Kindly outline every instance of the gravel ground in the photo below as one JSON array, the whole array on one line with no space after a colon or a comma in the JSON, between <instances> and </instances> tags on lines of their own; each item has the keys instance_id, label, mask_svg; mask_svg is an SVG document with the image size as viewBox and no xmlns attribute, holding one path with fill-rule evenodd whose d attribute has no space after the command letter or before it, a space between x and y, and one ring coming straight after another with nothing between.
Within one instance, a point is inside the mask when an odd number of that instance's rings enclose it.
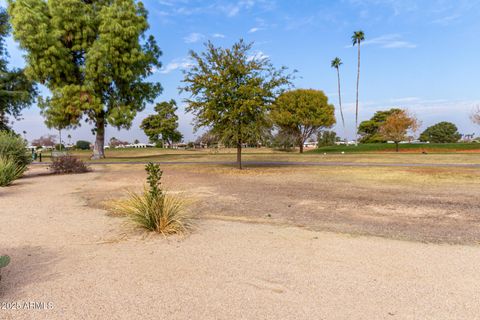
<instances>
[{"instance_id":1,"label":"gravel ground","mask_svg":"<svg viewBox=\"0 0 480 320\"><path fill-rule=\"evenodd\" d=\"M95 185L103 184L104 189L113 188L114 183L104 179L105 171L72 176L41 176L35 168L27 178L18 181L13 187L0 189L0 223L1 227L0 251L11 256L12 262L2 273L0 288L0 319L475 319L480 312L480 264L480 250L475 246L429 244L313 231L286 225L255 224L197 218L195 230L185 238L145 237L126 228L122 219L109 216L103 210L89 207L85 197ZM14 302L25 308L25 302L46 302L47 310L29 309L7 310Z\"/></svg>"}]
</instances>

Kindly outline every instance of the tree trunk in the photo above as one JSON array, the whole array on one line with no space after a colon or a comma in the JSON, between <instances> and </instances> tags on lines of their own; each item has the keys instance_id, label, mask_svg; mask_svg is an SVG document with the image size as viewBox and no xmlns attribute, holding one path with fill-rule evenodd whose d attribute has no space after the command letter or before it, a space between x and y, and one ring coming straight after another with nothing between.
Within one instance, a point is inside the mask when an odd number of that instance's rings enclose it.
<instances>
[{"instance_id":1,"label":"tree trunk","mask_svg":"<svg viewBox=\"0 0 480 320\"><path fill-rule=\"evenodd\" d=\"M358 145L358 119L359 99L359 89L360 69L360 42L357 43L358 47L358 58L357 75L356 94L356 110L355 127L356 145Z\"/></svg>"},{"instance_id":2,"label":"tree trunk","mask_svg":"<svg viewBox=\"0 0 480 320\"><path fill-rule=\"evenodd\" d=\"M343 112L342 107L341 92L341 88L340 75L339 68L337 68L338 87L339 101L339 106L342 122L343 127L344 135L346 135L345 129L345 124Z\"/></svg>"},{"instance_id":3,"label":"tree trunk","mask_svg":"<svg viewBox=\"0 0 480 320\"><path fill-rule=\"evenodd\" d=\"M238 169L242 170L242 161L241 159L242 145L240 138L237 143L237 161Z\"/></svg>"},{"instance_id":4,"label":"tree trunk","mask_svg":"<svg viewBox=\"0 0 480 320\"><path fill-rule=\"evenodd\" d=\"M395 142L396 152L399 152L399 142Z\"/></svg>"},{"instance_id":5,"label":"tree trunk","mask_svg":"<svg viewBox=\"0 0 480 320\"><path fill-rule=\"evenodd\" d=\"M300 139L299 144L299 152L302 154L304 151L304 143L302 139Z\"/></svg>"},{"instance_id":6,"label":"tree trunk","mask_svg":"<svg viewBox=\"0 0 480 320\"><path fill-rule=\"evenodd\" d=\"M103 115L97 118L96 125L96 138L93 152L92 159L101 159L105 158L104 148L105 136L105 120Z\"/></svg>"}]
</instances>

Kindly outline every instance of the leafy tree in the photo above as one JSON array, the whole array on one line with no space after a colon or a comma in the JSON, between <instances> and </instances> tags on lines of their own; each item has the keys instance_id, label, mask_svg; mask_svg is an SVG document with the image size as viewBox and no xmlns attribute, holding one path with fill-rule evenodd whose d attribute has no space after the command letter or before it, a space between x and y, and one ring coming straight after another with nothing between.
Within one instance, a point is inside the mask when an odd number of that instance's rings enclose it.
<instances>
[{"instance_id":1,"label":"leafy tree","mask_svg":"<svg viewBox=\"0 0 480 320\"><path fill-rule=\"evenodd\" d=\"M322 128L328 128L335 124L334 106L328 103L328 99L322 91L310 89L295 89L281 94L275 102L271 114L271 118L276 125L283 130L292 134L295 138L296 142L300 149L300 153L303 153L303 146L305 141Z\"/></svg>"},{"instance_id":2,"label":"leafy tree","mask_svg":"<svg viewBox=\"0 0 480 320\"><path fill-rule=\"evenodd\" d=\"M114 137L112 137L109 142L109 146L113 148L114 148L121 145L127 145L130 143L126 141L122 141Z\"/></svg>"},{"instance_id":3,"label":"leafy tree","mask_svg":"<svg viewBox=\"0 0 480 320\"><path fill-rule=\"evenodd\" d=\"M274 135L273 134L271 145L275 148L288 151L293 150L293 149L297 143L296 138L294 135L281 129Z\"/></svg>"},{"instance_id":4,"label":"leafy tree","mask_svg":"<svg viewBox=\"0 0 480 320\"><path fill-rule=\"evenodd\" d=\"M429 127L425 131L421 133L419 139L422 141L428 141L434 143L454 143L460 140L461 136L455 124L448 122L441 122Z\"/></svg>"},{"instance_id":5,"label":"leafy tree","mask_svg":"<svg viewBox=\"0 0 480 320\"><path fill-rule=\"evenodd\" d=\"M204 132L201 136L197 138L195 142L198 144L204 144L208 147L207 148L212 145L218 144L220 141L219 137L213 133L209 130L209 131Z\"/></svg>"},{"instance_id":6,"label":"leafy tree","mask_svg":"<svg viewBox=\"0 0 480 320\"><path fill-rule=\"evenodd\" d=\"M418 128L419 124L417 119L412 115L411 115L405 110L401 109L389 115L381 126L379 132L386 140L390 140L394 142L396 146L396 152L400 151L399 150L399 143L407 138L407 132L411 131L415 132Z\"/></svg>"},{"instance_id":7,"label":"leafy tree","mask_svg":"<svg viewBox=\"0 0 480 320\"><path fill-rule=\"evenodd\" d=\"M241 158L242 144L251 142L257 143L265 132L265 128L272 126L266 114L275 99L282 91L284 87L290 84L290 76L284 76L285 68L275 69L268 58L251 54L252 45L241 40L229 48L215 47L210 41L206 45L206 49L203 53L189 52L195 65L184 73L184 85L180 90L190 94L190 98L185 100L188 104L187 111L193 113L195 117L195 127L209 127L213 134L218 135L223 141L234 141L237 148L237 163L240 170L242 167Z\"/></svg>"},{"instance_id":8,"label":"leafy tree","mask_svg":"<svg viewBox=\"0 0 480 320\"><path fill-rule=\"evenodd\" d=\"M54 135L44 135L37 139L34 139L31 144L33 145L31 146L41 147L46 146L50 147L54 147L56 144L56 136Z\"/></svg>"},{"instance_id":9,"label":"leafy tree","mask_svg":"<svg viewBox=\"0 0 480 320\"><path fill-rule=\"evenodd\" d=\"M90 148L90 143L89 141L79 140L76 143L76 148L82 150L89 150Z\"/></svg>"},{"instance_id":10,"label":"leafy tree","mask_svg":"<svg viewBox=\"0 0 480 320\"><path fill-rule=\"evenodd\" d=\"M8 121L8 115L16 119L20 118L21 111L32 103L37 93L36 87L33 82L29 81L24 74L24 70L16 68L9 70L7 66L8 62L8 54L5 45L5 39L8 35L10 31L10 27L7 13L4 8L0 8L0 130L9 130Z\"/></svg>"},{"instance_id":11,"label":"leafy tree","mask_svg":"<svg viewBox=\"0 0 480 320\"><path fill-rule=\"evenodd\" d=\"M134 117L140 111L161 92L161 84L148 82L147 77L151 75L154 67L160 67L159 59L161 52L152 36L145 38L148 29L147 12L142 3L134 0L96 1L64 0L9 0L9 9L15 38L26 53L26 74L32 79L45 85L51 92L51 97L38 101L48 127L61 129L79 126L82 119L94 124L95 141L93 158L104 158L105 128L108 124L117 128L129 128Z\"/></svg>"},{"instance_id":12,"label":"leafy tree","mask_svg":"<svg viewBox=\"0 0 480 320\"><path fill-rule=\"evenodd\" d=\"M383 111L379 111L375 112L374 116L369 120L363 121L360 124L358 128L358 132L361 136L360 142L364 143L382 143L387 141L384 138L379 132L381 126L390 115L397 112L402 109L396 108L391 108L393 109Z\"/></svg>"},{"instance_id":13,"label":"leafy tree","mask_svg":"<svg viewBox=\"0 0 480 320\"><path fill-rule=\"evenodd\" d=\"M477 106L474 110L470 116L471 120L475 123L479 125L480 125L480 106Z\"/></svg>"},{"instance_id":14,"label":"leafy tree","mask_svg":"<svg viewBox=\"0 0 480 320\"><path fill-rule=\"evenodd\" d=\"M365 36L363 31L359 30L354 32L351 38L352 40L353 46L357 45L358 49L358 59L357 72L356 93L356 109L355 128L357 133L356 137L356 141L358 145L358 121L359 99L359 92L360 70L360 48L361 42L365 40Z\"/></svg>"},{"instance_id":15,"label":"leafy tree","mask_svg":"<svg viewBox=\"0 0 480 320\"><path fill-rule=\"evenodd\" d=\"M335 141L336 142L340 139L337 135L336 132L327 130L323 130L318 133L317 140L317 147L330 146L335 145Z\"/></svg>"},{"instance_id":16,"label":"leafy tree","mask_svg":"<svg viewBox=\"0 0 480 320\"><path fill-rule=\"evenodd\" d=\"M178 130L178 116L176 115L177 107L175 100L173 99L168 102L162 102L157 104L154 109L157 113L149 116L142 121L141 127L151 142L157 144L161 141L167 142L171 147L173 143L179 142L183 139L183 135Z\"/></svg>"},{"instance_id":17,"label":"leafy tree","mask_svg":"<svg viewBox=\"0 0 480 320\"><path fill-rule=\"evenodd\" d=\"M335 57L331 62L331 67L336 69L337 73L338 87L339 103L339 107L342 121L342 125L345 132L345 124L343 112L342 107L341 92L340 73L339 69L340 67L343 63L339 57Z\"/></svg>"}]
</instances>

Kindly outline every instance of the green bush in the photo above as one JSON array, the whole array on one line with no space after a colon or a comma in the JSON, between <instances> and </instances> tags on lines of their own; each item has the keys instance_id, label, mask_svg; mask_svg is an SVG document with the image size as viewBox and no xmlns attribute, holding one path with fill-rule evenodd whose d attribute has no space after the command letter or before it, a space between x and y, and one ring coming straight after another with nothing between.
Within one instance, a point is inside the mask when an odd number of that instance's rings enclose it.
<instances>
[{"instance_id":1,"label":"green bush","mask_svg":"<svg viewBox=\"0 0 480 320\"><path fill-rule=\"evenodd\" d=\"M26 147L27 147L26 143L21 137L17 135L12 132L0 131L0 156L9 158L17 163L20 167L26 167L31 161L31 154L27 151Z\"/></svg>"},{"instance_id":2,"label":"green bush","mask_svg":"<svg viewBox=\"0 0 480 320\"><path fill-rule=\"evenodd\" d=\"M78 140L76 143L76 148L82 150L89 150L90 148L90 142L82 140Z\"/></svg>"},{"instance_id":3,"label":"green bush","mask_svg":"<svg viewBox=\"0 0 480 320\"><path fill-rule=\"evenodd\" d=\"M10 262L10 257L7 255L3 255L1 256L0 257L0 269L6 267ZM0 276L0 281L1 279L1 274Z\"/></svg>"},{"instance_id":4,"label":"green bush","mask_svg":"<svg viewBox=\"0 0 480 320\"><path fill-rule=\"evenodd\" d=\"M13 160L13 158L0 155L0 186L3 187L10 185L13 181L21 177L26 170L26 166L19 164Z\"/></svg>"},{"instance_id":5,"label":"green bush","mask_svg":"<svg viewBox=\"0 0 480 320\"><path fill-rule=\"evenodd\" d=\"M179 196L167 194L162 190L160 181L162 172L157 164L149 163L146 167L148 174L147 179L149 187L144 189L143 193L137 194L130 191L129 198L125 200L117 201L113 204L113 208L116 213L129 217L135 226L166 235L184 233L190 228L189 218L186 213L186 200Z\"/></svg>"}]
</instances>

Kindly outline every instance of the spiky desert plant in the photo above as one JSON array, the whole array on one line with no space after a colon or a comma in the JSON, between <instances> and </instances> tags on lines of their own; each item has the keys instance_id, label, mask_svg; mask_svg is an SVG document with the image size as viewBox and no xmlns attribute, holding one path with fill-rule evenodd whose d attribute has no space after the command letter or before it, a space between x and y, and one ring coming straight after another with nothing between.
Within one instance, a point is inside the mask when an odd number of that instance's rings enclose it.
<instances>
[{"instance_id":1,"label":"spiky desert plant","mask_svg":"<svg viewBox=\"0 0 480 320\"><path fill-rule=\"evenodd\" d=\"M0 155L0 187L4 187L9 185L15 180L21 177L23 173L24 173L26 169L26 165L17 162L11 157Z\"/></svg>"},{"instance_id":2,"label":"spiky desert plant","mask_svg":"<svg viewBox=\"0 0 480 320\"><path fill-rule=\"evenodd\" d=\"M0 131L0 156L2 156L10 158L23 167L27 168L26 167L31 161L31 156L28 152L26 148L27 146L24 140L19 136L12 132Z\"/></svg>"},{"instance_id":3,"label":"spiky desert plant","mask_svg":"<svg viewBox=\"0 0 480 320\"><path fill-rule=\"evenodd\" d=\"M183 197L166 193L160 188L162 172L158 164L149 163L145 166L148 173L147 179L149 187L145 187L142 193L129 192L129 197L125 200L116 201L112 207L115 212L127 216L135 226L165 235L185 233L190 227L189 217L187 213L187 201Z\"/></svg>"}]
</instances>

